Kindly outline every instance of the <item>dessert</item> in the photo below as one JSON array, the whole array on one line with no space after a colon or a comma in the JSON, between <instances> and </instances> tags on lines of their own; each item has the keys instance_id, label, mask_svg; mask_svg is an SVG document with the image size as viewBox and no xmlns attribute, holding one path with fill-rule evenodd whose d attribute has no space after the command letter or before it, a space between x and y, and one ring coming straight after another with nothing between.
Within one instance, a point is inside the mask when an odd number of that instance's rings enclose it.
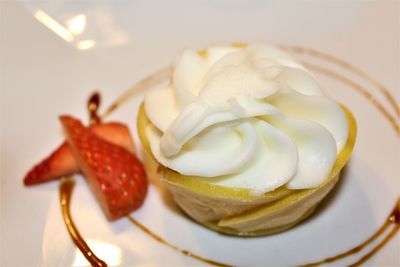
<instances>
[{"instance_id":1,"label":"dessert","mask_svg":"<svg viewBox=\"0 0 400 267\"><path fill-rule=\"evenodd\" d=\"M84 127L76 120L68 116L62 118L70 136L70 141L64 143L46 159L32 169L24 179L25 185L33 185L55 179L61 176L68 176L72 173L83 170L88 179L93 179L95 184L102 174L98 171L107 167L119 166L119 162L106 160L108 164L104 164L105 155L110 155L114 145L125 148L129 153L134 153L133 143L128 128L124 124L112 122L102 123L97 115L99 96L96 92L90 99L89 109L92 126ZM306 264L301 266L315 266L326 263L330 263L357 253L380 237L385 236L375 247L352 265L360 265L371 257L389 241L399 231L399 198L394 208L382 226L369 238L355 247L337 255L318 261ZM76 246L93 266L106 266L107 264L96 256L87 245L72 221L69 204L72 196L73 186L73 179L68 178L62 180L60 187L60 201L66 226ZM185 255L208 264L218 266L231 266L226 264L205 258L185 249L181 249L165 240L136 220L131 216L126 216L130 221L150 237L159 242ZM349 134L345 146L340 153L336 161L329 177L333 177L349 157L355 138L355 125L350 113L343 107L349 122ZM155 73L144 80L152 80L145 83L141 82L139 87L145 90L159 82L161 77L165 77L166 74ZM134 159L125 164L135 169L134 179L145 179L139 163ZM87 155L97 153L95 147L105 141L110 143L102 146L102 156L91 157L91 161L85 162ZM139 126L146 126L151 122L146 118L145 109L141 107ZM121 104L130 94L125 94L112 104L108 110L113 110ZM112 173L107 176L113 182L117 181L118 168L112 168ZM215 187L215 195L236 194L232 191L222 191ZM144 191L147 184L139 182L141 189L136 187L136 191ZM188 182L185 176L180 175L177 179L184 183ZM122 190L126 187L118 182L114 184ZM202 190L209 194L209 186L205 186ZM97 99L94 109L91 109L93 99ZM310 194L316 194L311 191L300 197L306 197ZM139 132L143 135L143 127L139 127ZM201 51L202 56L206 56L206 51ZM192 185L202 187L201 183ZM156 170L148 166L147 170ZM104 119L106 112L100 117ZM144 144L149 149L149 143ZM296 199L291 199L291 205ZM137 91L137 85L133 89ZM154 76L159 77L154 80Z\"/></svg>"},{"instance_id":2,"label":"dessert","mask_svg":"<svg viewBox=\"0 0 400 267\"><path fill-rule=\"evenodd\" d=\"M325 96L312 74L290 56L276 46L261 44L214 46L199 52L186 50L176 60L169 86L158 88L147 93L138 115L138 131L145 150L145 168L150 178L157 174L172 194L176 202L191 218L212 229L228 234L249 236L269 234L290 228L310 215L317 205L337 183L340 171L349 159L356 137L356 128L354 118L346 108Z\"/></svg>"}]
</instances>

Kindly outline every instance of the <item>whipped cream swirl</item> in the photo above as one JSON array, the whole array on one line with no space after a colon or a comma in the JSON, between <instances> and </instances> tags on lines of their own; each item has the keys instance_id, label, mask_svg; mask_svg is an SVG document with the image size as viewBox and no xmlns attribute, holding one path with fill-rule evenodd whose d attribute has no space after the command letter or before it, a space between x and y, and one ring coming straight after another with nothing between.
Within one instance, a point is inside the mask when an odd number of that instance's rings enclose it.
<instances>
[{"instance_id":1,"label":"whipped cream swirl","mask_svg":"<svg viewBox=\"0 0 400 267\"><path fill-rule=\"evenodd\" d=\"M176 60L170 85L150 91L145 96L145 112L151 123L145 130L154 158L163 165L184 175L195 176L214 184L238 188L247 188L255 194L259 194L270 191L284 185L291 189L301 189L317 187L329 174L339 152L346 143L348 135L348 125L345 114L338 104L326 97L310 72L278 47L265 44L253 44L246 46L213 46L200 53L186 49Z\"/></svg>"}]
</instances>

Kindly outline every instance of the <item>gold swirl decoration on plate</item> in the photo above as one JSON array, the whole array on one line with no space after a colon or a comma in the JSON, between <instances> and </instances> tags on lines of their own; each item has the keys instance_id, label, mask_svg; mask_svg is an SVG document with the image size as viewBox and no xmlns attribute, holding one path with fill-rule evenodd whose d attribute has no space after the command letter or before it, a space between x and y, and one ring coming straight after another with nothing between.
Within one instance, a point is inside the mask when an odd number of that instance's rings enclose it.
<instances>
[{"instance_id":1,"label":"gold swirl decoration on plate","mask_svg":"<svg viewBox=\"0 0 400 267\"><path fill-rule=\"evenodd\" d=\"M364 87L346 76L323 66L305 61L301 62L309 69L347 85L369 101L384 117L390 124L399 138L400 136L400 126L398 120L400 116L400 109L395 99L385 86L365 73L365 72L347 62L326 53L318 51L314 49L297 46L280 45L281 48L294 54L305 55L334 65L357 76L377 89L388 102L395 115L390 112L380 100ZM379 243L372 247L368 253L361 255L359 260L349 266L359 266L374 255L392 238L393 238L400 228L400 198L398 198L393 209L389 214L386 221L373 235L357 246L340 254L318 261L301 265L302 266L316 266L327 263L331 263L335 261L358 253L366 246L381 237L383 238ZM129 100L138 96L147 90L165 81L171 75L172 69L170 66L158 71L141 80L123 93L105 112L101 118L105 118ZM216 266L235 266L219 262L203 257L184 249L182 249L163 239L144 225L136 220L133 216L128 216L128 219L141 230L152 238L165 245L185 255L205 263Z\"/></svg>"},{"instance_id":2,"label":"gold swirl decoration on plate","mask_svg":"<svg viewBox=\"0 0 400 267\"><path fill-rule=\"evenodd\" d=\"M293 53L301 54L305 54L318 59L335 64L343 69L347 70L374 86L380 91L387 100L395 112L398 118L400 116L400 108L395 99L390 93L386 87L376 80L371 77L361 70L345 61L331 55L318 51L314 49L301 47L297 46L288 46L280 45L280 47L284 49ZM374 97L368 91L361 87L362 89L357 88L356 90L363 91L363 93L367 98ZM338 73L331 72L327 75L336 76L334 75ZM355 82L353 85L357 85L356 87L360 87ZM352 80L346 79L346 83ZM338 75L342 77L344 76Z\"/></svg>"}]
</instances>

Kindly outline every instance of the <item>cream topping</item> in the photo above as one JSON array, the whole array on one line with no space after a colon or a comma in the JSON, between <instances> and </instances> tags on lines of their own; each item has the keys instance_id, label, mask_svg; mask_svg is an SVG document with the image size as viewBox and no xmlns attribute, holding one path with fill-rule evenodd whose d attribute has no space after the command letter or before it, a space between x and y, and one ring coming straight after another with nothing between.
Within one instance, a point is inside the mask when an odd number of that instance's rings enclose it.
<instances>
[{"instance_id":1,"label":"cream topping","mask_svg":"<svg viewBox=\"0 0 400 267\"><path fill-rule=\"evenodd\" d=\"M145 112L152 124L145 130L154 157L163 165L184 175L196 176L214 184L239 188L246 188L257 194L270 191L284 185L291 189L300 189L316 187L327 177L336 159L337 154L343 147L348 137L348 125L344 112L337 103L325 96L312 74L290 56L276 46L264 44L253 44L242 48L230 46L215 46L208 48L203 56L191 50L185 50L176 60L170 86L150 91L145 97Z\"/></svg>"}]
</instances>

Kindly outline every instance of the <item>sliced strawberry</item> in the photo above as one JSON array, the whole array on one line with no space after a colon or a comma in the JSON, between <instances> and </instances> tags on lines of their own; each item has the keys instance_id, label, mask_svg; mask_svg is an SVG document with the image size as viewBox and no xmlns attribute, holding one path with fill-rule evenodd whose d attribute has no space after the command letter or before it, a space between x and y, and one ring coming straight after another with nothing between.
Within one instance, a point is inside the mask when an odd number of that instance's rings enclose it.
<instances>
[{"instance_id":1,"label":"sliced strawberry","mask_svg":"<svg viewBox=\"0 0 400 267\"><path fill-rule=\"evenodd\" d=\"M123 147L132 153L135 153L135 149L131 134L128 127L124 124L116 122L109 122L107 123L97 124L90 126L90 130L99 137L113 144Z\"/></svg>"},{"instance_id":2,"label":"sliced strawberry","mask_svg":"<svg viewBox=\"0 0 400 267\"><path fill-rule=\"evenodd\" d=\"M123 148L113 144L100 138L87 128L83 126L80 121L69 116L61 116L60 118L67 135L67 140L73 154L90 185L107 217L111 220L119 218L128 214L142 205L147 192L147 178L143 166L134 155Z\"/></svg>"},{"instance_id":3,"label":"sliced strawberry","mask_svg":"<svg viewBox=\"0 0 400 267\"><path fill-rule=\"evenodd\" d=\"M32 168L24 178L24 184L28 186L52 180L67 174L70 174L79 171L75 158L73 156L67 143L63 143L48 157L37 165Z\"/></svg>"},{"instance_id":4,"label":"sliced strawberry","mask_svg":"<svg viewBox=\"0 0 400 267\"><path fill-rule=\"evenodd\" d=\"M50 181L79 171L79 167L69 147L65 141L49 156L44 160L32 168L24 178L24 184L28 186ZM135 153L134 144L129 130L127 126L123 124L115 122L108 122L110 123L97 124L90 127L90 131L101 138L113 144L123 147L132 153Z\"/></svg>"}]
</instances>

